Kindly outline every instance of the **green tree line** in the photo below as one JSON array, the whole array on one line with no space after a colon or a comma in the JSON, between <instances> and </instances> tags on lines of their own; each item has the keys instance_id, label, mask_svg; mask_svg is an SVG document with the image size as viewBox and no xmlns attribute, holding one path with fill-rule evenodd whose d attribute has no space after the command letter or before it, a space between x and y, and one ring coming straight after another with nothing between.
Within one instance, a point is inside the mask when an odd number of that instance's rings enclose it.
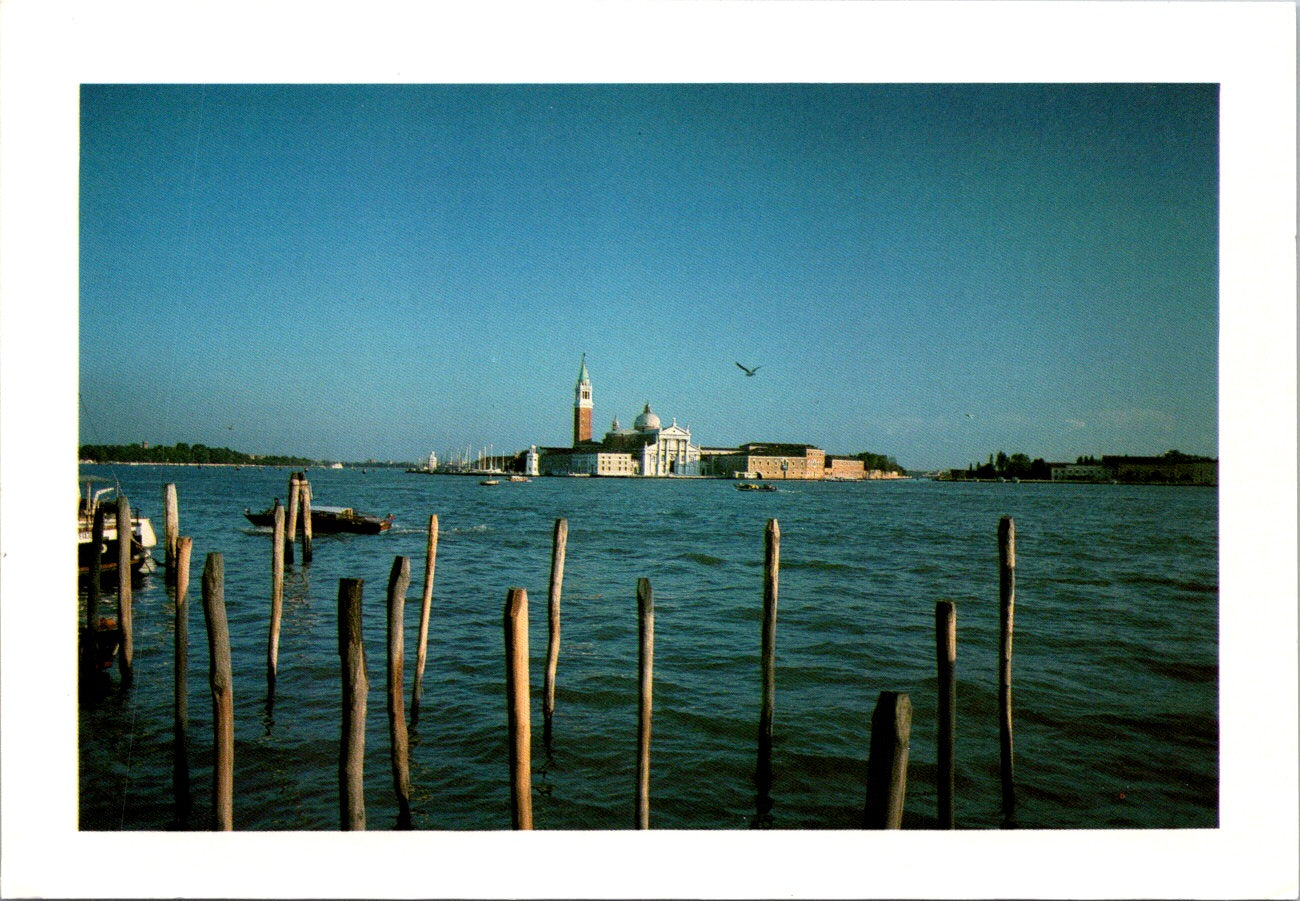
<instances>
[{"instance_id":1,"label":"green tree line","mask_svg":"<svg viewBox=\"0 0 1300 901\"><path fill-rule=\"evenodd\" d=\"M128 445L83 445L79 447L79 459L102 463L147 463L300 466L317 465L318 461L300 457L271 455L257 456L223 447L215 448L200 444L177 443L173 446L148 446L139 443Z\"/></svg>"},{"instance_id":2,"label":"green tree line","mask_svg":"<svg viewBox=\"0 0 1300 901\"><path fill-rule=\"evenodd\" d=\"M1051 480L1051 470L1043 458L1030 459L1026 454L1018 453L1008 455L1000 450L996 455L990 454L987 462L983 464L972 463L966 472L966 477L971 479L1016 478L1038 480Z\"/></svg>"},{"instance_id":3,"label":"green tree line","mask_svg":"<svg viewBox=\"0 0 1300 901\"><path fill-rule=\"evenodd\" d=\"M892 456L869 452L862 452L853 455L853 459L858 459L862 461L866 470L876 470L905 474L904 470Z\"/></svg>"}]
</instances>

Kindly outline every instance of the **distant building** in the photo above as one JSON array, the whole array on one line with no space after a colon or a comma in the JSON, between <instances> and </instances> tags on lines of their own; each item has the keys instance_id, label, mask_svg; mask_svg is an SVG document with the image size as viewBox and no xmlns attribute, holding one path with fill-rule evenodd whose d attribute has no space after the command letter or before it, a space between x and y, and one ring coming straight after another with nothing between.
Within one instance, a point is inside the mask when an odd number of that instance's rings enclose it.
<instances>
[{"instance_id":1,"label":"distant building","mask_svg":"<svg viewBox=\"0 0 1300 901\"><path fill-rule=\"evenodd\" d=\"M1074 481L1097 482L1109 481L1114 477L1107 467L1097 463L1054 463L1048 465L1052 481Z\"/></svg>"},{"instance_id":2,"label":"distant building","mask_svg":"<svg viewBox=\"0 0 1300 901\"><path fill-rule=\"evenodd\" d=\"M767 479L802 479L823 478L826 453L813 445L795 444L759 443L752 442L741 446L730 454L714 456L711 460L712 474L725 477Z\"/></svg>"},{"instance_id":3,"label":"distant building","mask_svg":"<svg viewBox=\"0 0 1300 901\"><path fill-rule=\"evenodd\" d=\"M1048 464L1052 481L1097 482L1119 482L1153 484L1218 485L1218 460L1170 452L1160 457L1113 455L1103 455L1099 461L1089 458L1087 462Z\"/></svg>"},{"instance_id":4,"label":"distant building","mask_svg":"<svg viewBox=\"0 0 1300 901\"><path fill-rule=\"evenodd\" d=\"M827 456L823 450L815 446L802 444L766 443L750 442L728 453L712 454L709 459L711 474L724 477L758 479L782 479L817 480L827 478ZM862 461L832 458L830 470L836 478L863 478Z\"/></svg>"},{"instance_id":5,"label":"distant building","mask_svg":"<svg viewBox=\"0 0 1300 901\"><path fill-rule=\"evenodd\" d=\"M1189 485L1218 485L1218 461L1213 459L1183 455L1176 452L1170 452L1159 457L1119 456L1103 455L1101 464L1112 473L1112 478L1119 482L1162 483Z\"/></svg>"},{"instance_id":6,"label":"distant building","mask_svg":"<svg viewBox=\"0 0 1300 901\"><path fill-rule=\"evenodd\" d=\"M538 456L538 468L542 475L578 475L624 477L700 476L700 448L692 443L690 430L674 422L666 428L647 403L630 428L623 428L616 417L602 441L592 440L593 391L584 353L575 387L573 446L569 448L542 448Z\"/></svg>"},{"instance_id":7,"label":"distant building","mask_svg":"<svg viewBox=\"0 0 1300 901\"><path fill-rule=\"evenodd\" d=\"M897 473L877 469L867 470L861 458L830 455L816 446L803 444L751 442L732 449L710 448L704 452L706 473L722 477L753 479L857 481L871 479L893 479L902 477Z\"/></svg>"},{"instance_id":8,"label":"distant building","mask_svg":"<svg viewBox=\"0 0 1300 901\"><path fill-rule=\"evenodd\" d=\"M866 471L863 461L857 458L833 456L827 455L825 461L824 478L832 480L861 480L865 478L880 478L884 476L879 470Z\"/></svg>"}]
</instances>

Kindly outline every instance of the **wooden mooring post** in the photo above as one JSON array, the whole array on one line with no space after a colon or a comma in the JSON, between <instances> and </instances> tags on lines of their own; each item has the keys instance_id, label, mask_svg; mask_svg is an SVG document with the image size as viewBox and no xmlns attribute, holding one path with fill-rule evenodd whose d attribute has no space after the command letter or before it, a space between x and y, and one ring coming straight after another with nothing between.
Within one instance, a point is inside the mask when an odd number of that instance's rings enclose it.
<instances>
[{"instance_id":1,"label":"wooden mooring post","mask_svg":"<svg viewBox=\"0 0 1300 901\"><path fill-rule=\"evenodd\" d=\"M553 542L548 600L548 636L547 661L544 678L543 695L544 743L549 747L551 740L555 698L555 683L560 647L561 625L560 607L566 552L568 530L567 519L561 518L555 521L553 532Z\"/></svg>"},{"instance_id":2,"label":"wooden mooring post","mask_svg":"<svg viewBox=\"0 0 1300 901\"><path fill-rule=\"evenodd\" d=\"M880 695L872 717L865 811L865 826L869 829L901 829L906 786L911 721L911 703L907 693L884 691Z\"/></svg>"},{"instance_id":3,"label":"wooden mooring post","mask_svg":"<svg viewBox=\"0 0 1300 901\"><path fill-rule=\"evenodd\" d=\"M410 805L411 787L410 783L408 738L404 706L403 678L404 662L404 608L406 592L410 582L410 562L408 557L397 556L394 560L389 579L387 597L387 703L393 778L398 807L397 829L412 829Z\"/></svg>"},{"instance_id":4,"label":"wooden mooring post","mask_svg":"<svg viewBox=\"0 0 1300 901\"><path fill-rule=\"evenodd\" d=\"M940 599L935 606L936 652L938 687L937 763L937 812L940 828L954 829L955 741L955 714L956 614L954 602Z\"/></svg>"},{"instance_id":5,"label":"wooden mooring post","mask_svg":"<svg viewBox=\"0 0 1300 901\"><path fill-rule=\"evenodd\" d=\"M639 704L637 754L637 778L635 812L636 829L649 829L649 790L653 676L654 616L653 593L649 579L639 578L637 584L638 619L639 625Z\"/></svg>"},{"instance_id":6,"label":"wooden mooring post","mask_svg":"<svg viewBox=\"0 0 1300 901\"><path fill-rule=\"evenodd\" d=\"M187 536L178 536L176 554L174 626L174 705L173 756L173 788L178 823L183 823L188 816L191 806L188 754L188 629L189 607L187 595L189 582L193 539Z\"/></svg>"},{"instance_id":7,"label":"wooden mooring post","mask_svg":"<svg viewBox=\"0 0 1300 901\"><path fill-rule=\"evenodd\" d=\"M126 496L118 496L116 507L118 615L119 641L119 670L123 684L129 684L133 678L133 632L131 566L132 534L130 506Z\"/></svg>"},{"instance_id":8,"label":"wooden mooring post","mask_svg":"<svg viewBox=\"0 0 1300 901\"><path fill-rule=\"evenodd\" d=\"M516 830L531 830L533 826L531 795L531 732L529 686L528 602L526 590L522 588L509 588L507 595L503 621L506 664L507 717L512 816L512 828Z\"/></svg>"},{"instance_id":9,"label":"wooden mooring post","mask_svg":"<svg viewBox=\"0 0 1300 901\"><path fill-rule=\"evenodd\" d=\"M292 564L294 560L293 542L296 540L298 519L301 505L300 498L301 487L298 472L293 472L290 476L288 490L288 503L286 509L286 529L284 537L284 558L286 562Z\"/></svg>"},{"instance_id":10,"label":"wooden mooring post","mask_svg":"<svg viewBox=\"0 0 1300 901\"><path fill-rule=\"evenodd\" d=\"M760 796L766 796L772 784L772 731L774 715L775 677L775 641L778 603L780 542L779 525L777 519L770 519L765 534L765 551L762 630L761 637L761 704L758 739L758 760L756 780Z\"/></svg>"},{"instance_id":11,"label":"wooden mooring post","mask_svg":"<svg viewBox=\"0 0 1300 901\"><path fill-rule=\"evenodd\" d=\"M283 600L285 512L277 497L273 510L273 533L271 549L271 607L267 654L267 700L268 706L273 704L277 678L278 662L278 650L281 626Z\"/></svg>"},{"instance_id":12,"label":"wooden mooring post","mask_svg":"<svg viewBox=\"0 0 1300 901\"><path fill-rule=\"evenodd\" d=\"M87 596L86 625L92 639L98 627L102 572L102 550L104 543L105 519L105 511L103 506L97 506L92 520L92 545L95 549L89 564L89 583L87 587Z\"/></svg>"},{"instance_id":13,"label":"wooden mooring post","mask_svg":"<svg viewBox=\"0 0 1300 901\"><path fill-rule=\"evenodd\" d=\"M1015 802L1013 750L1012 699L1012 650L1014 622L1015 586L1015 523L1012 517L1004 516L1000 519L998 533L999 555L1000 636L999 649L999 708L1000 768L1002 795L1002 811L1005 821L1009 821L1014 812Z\"/></svg>"},{"instance_id":14,"label":"wooden mooring post","mask_svg":"<svg viewBox=\"0 0 1300 901\"><path fill-rule=\"evenodd\" d=\"M311 512L312 494L310 483L304 473L300 473L300 494L302 525L302 563L307 564L312 562L312 516Z\"/></svg>"},{"instance_id":15,"label":"wooden mooring post","mask_svg":"<svg viewBox=\"0 0 1300 901\"><path fill-rule=\"evenodd\" d=\"M213 702L214 753L213 792L213 831L229 831L233 829L233 790L234 744L233 693L230 642L224 598L224 564L222 555L216 552L207 554L202 583L202 596L207 628L210 660L209 679Z\"/></svg>"},{"instance_id":16,"label":"wooden mooring post","mask_svg":"<svg viewBox=\"0 0 1300 901\"><path fill-rule=\"evenodd\" d=\"M175 584L177 573L177 543L179 535L179 524L177 490L175 483L169 483L164 486L163 494L164 512L164 552L165 584Z\"/></svg>"},{"instance_id":17,"label":"wooden mooring post","mask_svg":"<svg viewBox=\"0 0 1300 901\"><path fill-rule=\"evenodd\" d=\"M364 760L367 681L361 622L363 579L340 579L338 595L338 648L342 663L342 728L339 763L340 805L340 827L342 831L365 830L364 773Z\"/></svg>"},{"instance_id":18,"label":"wooden mooring post","mask_svg":"<svg viewBox=\"0 0 1300 901\"><path fill-rule=\"evenodd\" d=\"M428 633L431 614L431 605L435 576L437 546L439 534L439 524L437 514L432 514L429 518L426 549L426 565L424 577L415 672L413 683L410 718L412 728L418 724L422 691L423 678L426 665Z\"/></svg>"}]
</instances>

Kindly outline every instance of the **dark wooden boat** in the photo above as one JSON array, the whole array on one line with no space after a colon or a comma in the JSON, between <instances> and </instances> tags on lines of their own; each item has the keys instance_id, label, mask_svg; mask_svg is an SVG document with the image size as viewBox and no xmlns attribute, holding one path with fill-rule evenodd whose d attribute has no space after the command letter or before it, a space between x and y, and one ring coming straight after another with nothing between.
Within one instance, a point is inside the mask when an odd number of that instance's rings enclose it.
<instances>
[{"instance_id":1,"label":"dark wooden boat","mask_svg":"<svg viewBox=\"0 0 1300 901\"><path fill-rule=\"evenodd\" d=\"M373 515L361 513L352 508L342 507L312 506L312 535L343 533L368 534L378 534L388 530L392 525L394 518L392 514L382 518ZM254 513L247 507L243 513L252 524L265 527L274 527L274 507L260 513Z\"/></svg>"},{"instance_id":2,"label":"dark wooden boat","mask_svg":"<svg viewBox=\"0 0 1300 901\"><path fill-rule=\"evenodd\" d=\"M110 667L118 652L120 639L120 633L116 619L106 618L99 618L93 627L82 626L79 631L79 646L83 668L89 671L103 671Z\"/></svg>"}]
</instances>

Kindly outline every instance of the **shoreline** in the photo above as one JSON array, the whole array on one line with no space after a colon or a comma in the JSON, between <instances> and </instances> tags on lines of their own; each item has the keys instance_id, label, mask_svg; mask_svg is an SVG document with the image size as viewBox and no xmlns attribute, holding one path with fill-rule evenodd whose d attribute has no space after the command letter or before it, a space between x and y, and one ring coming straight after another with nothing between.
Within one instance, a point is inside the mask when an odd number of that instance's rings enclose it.
<instances>
[{"instance_id":1,"label":"shoreline","mask_svg":"<svg viewBox=\"0 0 1300 901\"><path fill-rule=\"evenodd\" d=\"M919 476L899 476L884 478L842 479L812 479L744 480L721 476L602 476L588 475L589 478L632 480L711 480L739 483L751 482L790 483L830 482L841 483L930 481L947 484L1114 485L1195 488L1218 488L1217 483L1197 483L1150 481L1108 481L1024 479L944 479ZM308 466L288 464L232 463L189 463L130 461L108 461L78 460L78 465L186 467L218 467L240 469L247 468L293 470L336 470L334 466L320 465ZM368 464L363 467L345 465L337 470L402 469L400 464ZM407 474L450 476L472 476L481 474L403 469ZM542 475L534 478L565 478L569 476L549 476Z\"/></svg>"}]
</instances>

